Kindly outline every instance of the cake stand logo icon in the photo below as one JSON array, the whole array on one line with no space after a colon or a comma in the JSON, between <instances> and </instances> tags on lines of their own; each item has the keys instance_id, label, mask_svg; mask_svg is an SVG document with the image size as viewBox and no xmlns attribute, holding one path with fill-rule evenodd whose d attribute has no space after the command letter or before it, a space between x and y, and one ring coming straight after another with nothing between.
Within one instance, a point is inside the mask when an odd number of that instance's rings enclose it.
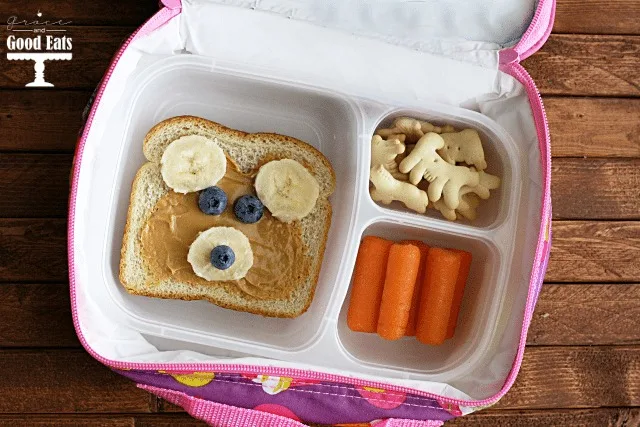
<instances>
[{"instance_id":1,"label":"cake stand logo icon","mask_svg":"<svg viewBox=\"0 0 640 427\"><path fill-rule=\"evenodd\" d=\"M71 21L56 20L54 21L44 18L42 12L38 10L35 19L23 19L17 16L8 17L6 29L9 34L6 39L7 57L8 61L34 61L34 80L24 86L29 87L53 87L54 85L45 80L46 61L59 60L72 60L72 38L67 36L65 26L71 24Z\"/></svg>"}]
</instances>

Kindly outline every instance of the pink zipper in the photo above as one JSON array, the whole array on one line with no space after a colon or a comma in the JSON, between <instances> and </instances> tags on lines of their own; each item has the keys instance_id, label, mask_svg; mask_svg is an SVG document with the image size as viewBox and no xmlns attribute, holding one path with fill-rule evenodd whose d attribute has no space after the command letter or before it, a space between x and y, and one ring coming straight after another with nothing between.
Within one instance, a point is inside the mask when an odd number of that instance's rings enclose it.
<instances>
[{"instance_id":1,"label":"pink zipper","mask_svg":"<svg viewBox=\"0 0 640 427\"><path fill-rule=\"evenodd\" d=\"M367 381L345 376L300 369L268 367L252 365L204 363L189 363L171 364L119 362L102 357L89 346L79 326L75 285L73 244L74 235L75 202L77 194L77 184L84 146L96 112L104 91L118 62L131 42L140 37L153 31L180 13L180 5L178 0L164 0L166 6L157 13L127 39L112 61L99 89L78 145L74 161L69 211L68 250L70 281L70 293L74 326L81 343L88 353L97 360L113 369L206 371L241 373L258 373L270 375L303 378L381 388L388 390L423 396L443 402L469 407L482 406L493 404L505 394L514 382L521 363L525 345L528 326L531 320L536 297L537 282L542 280L540 269L544 254L545 219L550 216L550 162L549 131L545 112L538 91L531 77L518 62L520 58L528 56L533 48L542 44L538 42L531 43L535 34L540 34L540 26L544 16L555 9L555 0L541 0L529 28L521 40L512 50L512 54L500 52L501 69L517 78L525 87L530 100L543 158L543 169L545 177L545 195L542 208L542 221L531 279L518 351L512 368L500 392L490 398L473 401L449 398L431 393L374 381ZM551 23L544 29L542 37L550 31L553 15L550 16Z\"/></svg>"},{"instance_id":2,"label":"pink zipper","mask_svg":"<svg viewBox=\"0 0 640 427\"><path fill-rule=\"evenodd\" d=\"M556 3L556 0L540 0L533 18L527 30L513 49L518 52L520 59L523 60L537 51L546 41L550 35L554 20Z\"/></svg>"},{"instance_id":3,"label":"pink zipper","mask_svg":"<svg viewBox=\"0 0 640 427\"><path fill-rule=\"evenodd\" d=\"M545 236L548 226L550 234L551 208L551 196L550 191L551 174L550 133L546 114L541 96L531 76L516 60L500 67L502 71L511 75L524 85L529 98L539 143L539 148L542 155L542 168L544 176L544 196L541 211L541 223L538 236L538 242L530 282L518 350L515 361L502 389L495 395L485 400L461 406L482 406L496 402L509 390L515 381L522 362L528 330L533 314L538 295L538 290L543 280L543 261L548 254L549 246L545 247Z\"/></svg>"}]
</instances>

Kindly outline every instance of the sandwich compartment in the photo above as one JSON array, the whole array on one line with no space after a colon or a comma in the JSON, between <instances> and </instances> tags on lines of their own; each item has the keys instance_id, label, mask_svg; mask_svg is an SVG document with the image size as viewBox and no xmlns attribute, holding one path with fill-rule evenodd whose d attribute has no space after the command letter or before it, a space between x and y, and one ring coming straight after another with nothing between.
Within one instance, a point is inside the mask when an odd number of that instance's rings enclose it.
<instances>
[{"instance_id":1,"label":"sandwich compartment","mask_svg":"<svg viewBox=\"0 0 640 427\"><path fill-rule=\"evenodd\" d=\"M315 87L242 72L195 55L176 55L149 63L122 89L119 111L113 111L105 128L112 135L124 135L116 150L106 148L97 153L101 179L93 184L103 199L94 202L103 209L106 228L95 228L104 232L102 279L86 289L85 298L99 310L147 336L159 350L190 349L206 354L259 356L393 378L453 382L490 359L490 350L509 313L507 284L522 276L525 266L516 261L524 234L517 231L521 214L530 202L521 197L521 181L528 171L520 148L503 128L483 114L442 104L421 102L419 108L339 93ZM146 160L142 153L142 140L149 129L162 120L179 115L195 115L247 132L273 132L298 138L318 148L330 161L336 173L336 192L330 197L334 213L314 299L306 313L294 319L270 318L224 309L204 301L166 300L129 295L119 282L118 275L122 237L126 220L130 189L136 171ZM426 346L409 337L390 343L375 335L350 332L345 319L352 275L358 246L363 235L375 235L395 240L419 239L430 245L463 249L474 255L455 337L439 347ZM487 171L502 178L501 187L479 205L477 221L449 222L432 209L425 215L413 213L396 202L388 206L376 204L369 195L370 140L376 128L390 123L396 116L409 116L461 128L474 128L480 133L488 165Z\"/></svg>"}]
</instances>

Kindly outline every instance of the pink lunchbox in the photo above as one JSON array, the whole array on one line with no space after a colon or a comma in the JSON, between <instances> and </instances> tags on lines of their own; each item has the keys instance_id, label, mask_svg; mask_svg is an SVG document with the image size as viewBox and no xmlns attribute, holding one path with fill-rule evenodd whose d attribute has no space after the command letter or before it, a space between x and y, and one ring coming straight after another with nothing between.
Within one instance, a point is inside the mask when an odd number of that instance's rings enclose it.
<instances>
[{"instance_id":1,"label":"pink lunchbox","mask_svg":"<svg viewBox=\"0 0 640 427\"><path fill-rule=\"evenodd\" d=\"M148 390L215 426L301 426L305 423L392 426L432 426L495 404L513 385L522 360L527 332L548 262L551 232L550 163L549 131L540 95L520 61L537 51L551 32L556 1L368 0L163 0L164 7L129 38L115 56L97 92L76 152L69 212L68 251L73 320L81 343L94 358ZM143 164L142 139L151 126L178 114L200 116L246 132L269 131L300 138L322 151L336 170L337 188L331 198L333 217L315 297L308 311L294 319L267 318L224 309L203 301L162 300L128 294L118 280L118 266L131 185L136 171ZM474 255L456 335L441 346L427 346L407 337L390 343L373 334L354 333L345 325L351 282L359 242L364 235L421 240L433 245L465 249ZM502 179L501 187L482 205L475 222L450 222L434 214L420 215L395 205L377 205L369 195L370 142L374 129L404 115L479 130L489 164Z\"/></svg>"}]
</instances>

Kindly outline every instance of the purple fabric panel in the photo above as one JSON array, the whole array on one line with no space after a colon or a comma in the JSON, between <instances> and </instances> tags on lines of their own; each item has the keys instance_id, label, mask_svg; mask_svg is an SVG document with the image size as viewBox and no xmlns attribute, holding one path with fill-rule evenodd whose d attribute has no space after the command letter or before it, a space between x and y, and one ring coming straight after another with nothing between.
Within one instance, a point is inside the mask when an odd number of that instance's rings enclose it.
<instances>
[{"instance_id":1,"label":"purple fabric panel","mask_svg":"<svg viewBox=\"0 0 640 427\"><path fill-rule=\"evenodd\" d=\"M311 384L298 384L294 382L286 389L272 394L264 390L263 385L238 374L216 374L214 379L206 384L196 387L186 385L168 374L162 373L130 370L118 372L139 383L179 391L195 397L232 406L253 409L260 406L267 409L283 407L290 411L302 421L325 424L369 422L374 420L392 418L420 420L448 420L455 417L436 401L425 397L358 387L348 384L321 383ZM453 413L457 412L458 408L451 408Z\"/></svg>"}]
</instances>

